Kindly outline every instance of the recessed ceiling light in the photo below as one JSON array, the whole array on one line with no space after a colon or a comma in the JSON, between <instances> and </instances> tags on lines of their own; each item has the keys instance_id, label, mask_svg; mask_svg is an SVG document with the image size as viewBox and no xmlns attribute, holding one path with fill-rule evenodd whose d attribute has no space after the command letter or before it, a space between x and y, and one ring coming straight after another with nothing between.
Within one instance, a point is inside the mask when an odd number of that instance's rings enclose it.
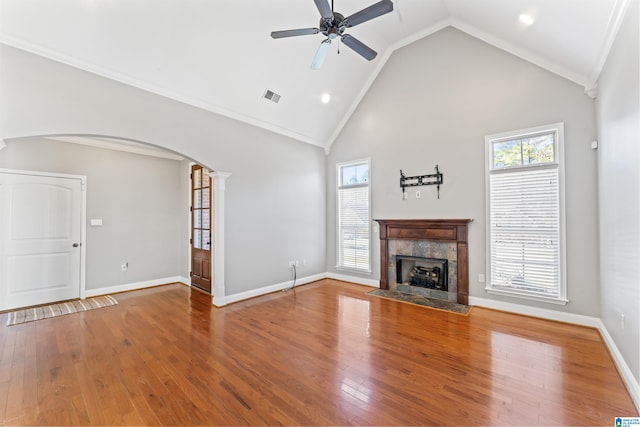
<instances>
[{"instance_id":1,"label":"recessed ceiling light","mask_svg":"<svg viewBox=\"0 0 640 427\"><path fill-rule=\"evenodd\" d=\"M534 21L533 17L527 14L522 14L519 16L519 20L523 23L528 26L533 24L534 22Z\"/></svg>"},{"instance_id":2,"label":"recessed ceiling light","mask_svg":"<svg viewBox=\"0 0 640 427\"><path fill-rule=\"evenodd\" d=\"M326 103L325 104L329 102L331 98L331 95L327 93L324 93L321 97L321 99L322 103Z\"/></svg>"}]
</instances>

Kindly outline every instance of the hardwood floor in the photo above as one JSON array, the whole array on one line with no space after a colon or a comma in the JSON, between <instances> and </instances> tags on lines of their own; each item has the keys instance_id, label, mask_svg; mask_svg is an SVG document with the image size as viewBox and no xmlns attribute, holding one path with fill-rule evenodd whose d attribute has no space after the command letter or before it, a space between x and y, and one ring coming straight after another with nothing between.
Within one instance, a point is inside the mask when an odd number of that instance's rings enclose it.
<instances>
[{"instance_id":1,"label":"hardwood floor","mask_svg":"<svg viewBox=\"0 0 640 427\"><path fill-rule=\"evenodd\" d=\"M5 327L7 314L0 316L0 424L75 425L364 425L613 425L614 416L638 416L597 330L475 308L468 317L366 295L370 288L325 279L287 293L277 293L216 309L205 294L177 284L116 295L119 305L15 326Z\"/></svg>"}]
</instances>

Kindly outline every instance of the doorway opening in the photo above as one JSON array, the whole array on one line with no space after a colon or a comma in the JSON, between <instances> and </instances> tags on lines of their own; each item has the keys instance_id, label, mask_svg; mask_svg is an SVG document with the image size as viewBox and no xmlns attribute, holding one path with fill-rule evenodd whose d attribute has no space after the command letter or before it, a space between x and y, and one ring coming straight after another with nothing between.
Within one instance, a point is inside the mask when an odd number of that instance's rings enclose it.
<instances>
[{"instance_id":1,"label":"doorway opening","mask_svg":"<svg viewBox=\"0 0 640 427\"><path fill-rule=\"evenodd\" d=\"M195 163L191 168L191 236L190 240L191 248L191 271L190 273L191 285L207 292L211 293L211 281L212 221L212 190L212 183L209 170Z\"/></svg>"}]
</instances>

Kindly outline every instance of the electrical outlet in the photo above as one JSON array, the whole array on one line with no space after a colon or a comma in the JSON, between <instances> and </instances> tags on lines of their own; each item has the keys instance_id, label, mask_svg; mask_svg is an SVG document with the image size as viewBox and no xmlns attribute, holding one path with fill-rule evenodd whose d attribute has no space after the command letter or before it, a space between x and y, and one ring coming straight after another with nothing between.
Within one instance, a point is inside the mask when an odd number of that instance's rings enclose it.
<instances>
[{"instance_id":1,"label":"electrical outlet","mask_svg":"<svg viewBox=\"0 0 640 427\"><path fill-rule=\"evenodd\" d=\"M485 283L485 274L480 273L478 276L478 282L481 283Z\"/></svg>"},{"instance_id":2,"label":"electrical outlet","mask_svg":"<svg viewBox=\"0 0 640 427\"><path fill-rule=\"evenodd\" d=\"M121 266L121 271L123 271L123 272L128 270L128 262L124 262Z\"/></svg>"},{"instance_id":3,"label":"electrical outlet","mask_svg":"<svg viewBox=\"0 0 640 427\"><path fill-rule=\"evenodd\" d=\"M415 193L415 197L416 199L420 199L421 197L421 191L416 191Z\"/></svg>"},{"instance_id":4,"label":"electrical outlet","mask_svg":"<svg viewBox=\"0 0 640 427\"><path fill-rule=\"evenodd\" d=\"M624 313L621 313L621 329L624 329L625 325L625 317Z\"/></svg>"},{"instance_id":5,"label":"electrical outlet","mask_svg":"<svg viewBox=\"0 0 640 427\"><path fill-rule=\"evenodd\" d=\"M288 263L288 268L291 269L293 268L295 261L293 260L289 260Z\"/></svg>"}]
</instances>

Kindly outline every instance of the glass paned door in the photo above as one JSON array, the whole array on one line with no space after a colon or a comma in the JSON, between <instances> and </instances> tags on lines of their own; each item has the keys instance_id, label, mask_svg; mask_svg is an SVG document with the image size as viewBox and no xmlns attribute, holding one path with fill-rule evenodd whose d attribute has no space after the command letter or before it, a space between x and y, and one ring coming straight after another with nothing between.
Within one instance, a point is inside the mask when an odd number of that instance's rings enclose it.
<instances>
[{"instance_id":1,"label":"glass paned door","mask_svg":"<svg viewBox=\"0 0 640 427\"><path fill-rule=\"evenodd\" d=\"M191 247L192 256L191 281L192 285L196 286L211 293L211 239L212 235L211 224L211 179L208 170L198 165L193 165L191 177L192 189L192 199L191 214L192 212Z\"/></svg>"}]
</instances>

